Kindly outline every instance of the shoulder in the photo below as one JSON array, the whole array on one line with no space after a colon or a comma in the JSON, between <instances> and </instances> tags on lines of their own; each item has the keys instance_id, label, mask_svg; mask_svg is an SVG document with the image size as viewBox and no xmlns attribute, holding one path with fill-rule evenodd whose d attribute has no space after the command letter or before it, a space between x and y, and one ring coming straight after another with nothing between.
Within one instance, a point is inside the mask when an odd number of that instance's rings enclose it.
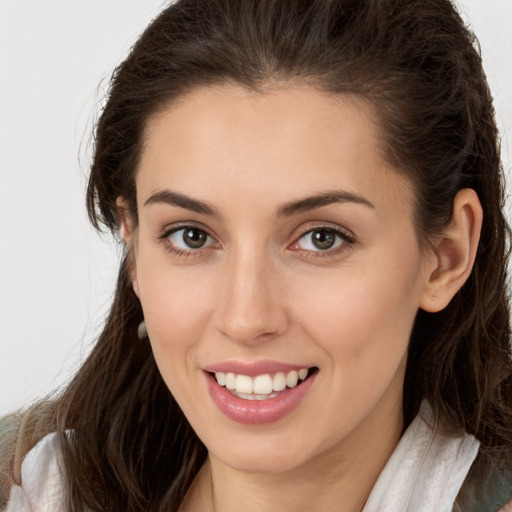
<instances>
[{"instance_id":1,"label":"shoulder","mask_svg":"<svg viewBox=\"0 0 512 512\"><path fill-rule=\"evenodd\" d=\"M47 512L66 509L65 475L63 469L61 453L61 441L58 433L51 433L39 441L26 455L21 466L21 485L12 484L9 498L5 512Z\"/></svg>"},{"instance_id":2,"label":"shoulder","mask_svg":"<svg viewBox=\"0 0 512 512\"><path fill-rule=\"evenodd\" d=\"M482 451L475 460L458 494L454 511L473 512L512 512L512 464L507 467L501 464L496 463L493 457Z\"/></svg>"}]
</instances>

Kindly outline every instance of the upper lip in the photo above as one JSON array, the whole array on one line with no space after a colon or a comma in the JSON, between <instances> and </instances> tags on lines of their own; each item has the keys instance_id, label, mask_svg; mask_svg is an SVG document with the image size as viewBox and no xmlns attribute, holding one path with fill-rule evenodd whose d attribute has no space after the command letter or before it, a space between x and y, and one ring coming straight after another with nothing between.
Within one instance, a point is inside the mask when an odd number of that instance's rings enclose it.
<instances>
[{"instance_id":1,"label":"upper lip","mask_svg":"<svg viewBox=\"0 0 512 512\"><path fill-rule=\"evenodd\" d=\"M304 368L311 368L311 365L307 364L303 365L283 362L272 360L263 360L252 362L246 362L233 360L229 360L208 365L203 368L204 371L213 373L220 372L228 373L229 372L237 374L246 375L252 377L265 374L272 374L280 372L286 373L292 371L297 371Z\"/></svg>"}]
</instances>

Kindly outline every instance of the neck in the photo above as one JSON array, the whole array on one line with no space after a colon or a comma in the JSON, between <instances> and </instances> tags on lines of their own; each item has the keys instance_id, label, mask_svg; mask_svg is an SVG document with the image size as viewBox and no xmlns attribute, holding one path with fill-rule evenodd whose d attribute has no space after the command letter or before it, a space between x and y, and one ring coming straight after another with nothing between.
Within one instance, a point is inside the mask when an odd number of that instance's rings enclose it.
<instances>
[{"instance_id":1,"label":"neck","mask_svg":"<svg viewBox=\"0 0 512 512\"><path fill-rule=\"evenodd\" d=\"M282 473L247 473L228 466L211 454L196 479L180 512L262 512L281 512L286 509L295 512L329 512L340 510L347 512L361 512L368 497L379 475L397 444L401 434L403 425L401 406L395 405L393 414L388 407L378 408L353 433L335 446L298 467Z\"/></svg>"}]
</instances>

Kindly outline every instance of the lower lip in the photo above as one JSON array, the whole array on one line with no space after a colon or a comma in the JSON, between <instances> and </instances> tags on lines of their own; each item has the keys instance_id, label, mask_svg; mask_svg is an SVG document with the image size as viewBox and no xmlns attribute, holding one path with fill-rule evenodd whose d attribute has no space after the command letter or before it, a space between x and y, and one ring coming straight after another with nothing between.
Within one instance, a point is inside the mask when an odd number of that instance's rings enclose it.
<instances>
[{"instance_id":1,"label":"lower lip","mask_svg":"<svg viewBox=\"0 0 512 512\"><path fill-rule=\"evenodd\" d=\"M304 397L310 389L316 376L316 372L294 388L287 388L280 392L278 396L264 400L245 400L234 395L224 387L218 385L214 377L210 374L206 374L209 391L214 402L224 415L235 422L254 425L271 423L280 420L289 414L297 408Z\"/></svg>"}]
</instances>

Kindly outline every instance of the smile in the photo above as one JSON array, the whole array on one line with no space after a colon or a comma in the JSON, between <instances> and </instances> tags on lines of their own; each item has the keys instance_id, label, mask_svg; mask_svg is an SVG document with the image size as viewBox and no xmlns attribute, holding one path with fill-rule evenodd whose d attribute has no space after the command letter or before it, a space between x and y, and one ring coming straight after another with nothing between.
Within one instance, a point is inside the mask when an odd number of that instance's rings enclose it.
<instances>
[{"instance_id":1,"label":"smile","mask_svg":"<svg viewBox=\"0 0 512 512\"><path fill-rule=\"evenodd\" d=\"M264 374L253 377L247 375L221 372L215 372L215 378L218 384L224 387L237 397L247 400L262 400L271 399L277 397L279 393L287 388L295 388L298 384L306 379L308 375L309 369L304 368L297 371L293 370L288 372L278 372L273 375L269 374Z\"/></svg>"},{"instance_id":2,"label":"smile","mask_svg":"<svg viewBox=\"0 0 512 512\"><path fill-rule=\"evenodd\" d=\"M215 365L203 369L208 389L213 402L226 417L235 422L244 424L261 425L270 423L283 419L297 409L304 398L310 391L320 370L316 367L303 367L274 362L263 362L252 365L231 362Z\"/></svg>"}]
</instances>

